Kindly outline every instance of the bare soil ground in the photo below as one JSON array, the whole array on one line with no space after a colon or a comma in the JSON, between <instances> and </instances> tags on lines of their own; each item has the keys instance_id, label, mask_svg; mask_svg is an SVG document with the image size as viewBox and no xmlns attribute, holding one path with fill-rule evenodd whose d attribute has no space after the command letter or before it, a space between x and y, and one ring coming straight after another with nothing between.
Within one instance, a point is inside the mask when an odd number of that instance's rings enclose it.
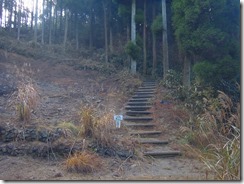
<instances>
[{"instance_id":1,"label":"bare soil ground","mask_svg":"<svg viewBox=\"0 0 244 184\"><path fill-rule=\"evenodd\" d=\"M31 63L31 67L34 72L32 78L36 84L40 95L40 102L36 111L32 116L32 124L46 126L55 126L59 123L64 121L77 123L79 120L78 112L84 105L92 103L100 110L111 110L117 114L123 112L123 107L129 98L128 94L126 95L118 84L117 79L113 76L105 75L97 71L85 70L75 70L73 66L65 63L60 63L49 61L37 61L29 59L13 54L9 54L7 59L0 61L0 70L1 74L0 83L15 86L17 78L14 74L14 65L21 69L25 62ZM3 180L201 180L212 179L208 176L206 167L201 162L191 155L183 153L181 157L157 159L149 158L135 159L131 158L127 159L123 159L116 157L102 157L104 167L97 171L90 174L78 173L71 173L66 170L64 166L64 162L65 158L50 159L36 158L29 156L18 156L14 157L6 155L0 155L0 179ZM173 146L180 149L181 146L178 144L179 134L180 119L184 118L184 112L178 111L174 103L167 105L160 104L160 100L167 94L167 89L159 88L158 93L154 107L155 116L160 129L163 130L163 136L171 141ZM20 122L17 120L15 111L12 107L8 106L9 95L2 95L0 98L0 125L19 126Z\"/></svg>"}]
</instances>

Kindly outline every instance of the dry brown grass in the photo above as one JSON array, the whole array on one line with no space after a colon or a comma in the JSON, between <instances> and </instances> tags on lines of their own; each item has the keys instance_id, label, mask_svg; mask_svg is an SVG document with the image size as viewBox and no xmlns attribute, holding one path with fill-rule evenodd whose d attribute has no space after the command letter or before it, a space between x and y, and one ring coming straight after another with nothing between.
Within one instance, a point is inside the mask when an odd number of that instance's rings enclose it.
<instances>
[{"instance_id":1,"label":"dry brown grass","mask_svg":"<svg viewBox=\"0 0 244 184\"><path fill-rule=\"evenodd\" d=\"M59 123L57 126L57 128L61 128L65 136L70 138L77 137L81 134L82 130L81 127L79 127L75 125L73 124L75 123L69 122L61 122L63 123Z\"/></svg>"},{"instance_id":2,"label":"dry brown grass","mask_svg":"<svg viewBox=\"0 0 244 184\"><path fill-rule=\"evenodd\" d=\"M96 171L100 169L101 169L102 165L103 165L102 160L99 156L93 153L87 151L83 151L83 152L76 153L68 158L65 162L65 166L68 171L71 172L84 173L88 173Z\"/></svg>"},{"instance_id":3,"label":"dry brown grass","mask_svg":"<svg viewBox=\"0 0 244 184\"><path fill-rule=\"evenodd\" d=\"M94 125L96 121L96 118L94 113L94 109L91 107L87 107L89 106L82 108L80 113L81 121L80 119L82 130L82 135L86 137L91 137L93 134L94 129Z\"/></svg>"},{"instance_id":4,"label":"dry brown grass","mask_svg":"<svg viewBox=\"0 0 244 184\"><path fill-rule=\"evenodd\" d=\"M14 93L12 95L10 99L9 104L10 106L14 106L16 110L18 118L20 121L24 121L25 123L29 123L31 118L31 114L35 109L36 108L40 98L38 92L37 87L33 81L33 75L34 73L32 69L31 70L31 65L27 63L23 63L25 64L21 67L14 66L17 83L18 87L17 85L18 90Z\"/></svg>"},{"instance_id":5,"label":"dry brown grass","mask_svg":"<svg viewBox=\"0 0 244 184\"><path fill-rule=\"evenodd\" d=\"M18 115L19 119L27 123L30 122L31 114L32 110L33 112L36 107L39 99L38 93L37 91L33 84L29 83L30 84L22 84L22 85L18 87L18 91L16 101L17 101L16 108Z\"/></svg>"},{"instance_id":6,"label":"dry brown grass","mask_svg":"<svg viewBox=\"0 0 244 184\"><path fill-rule=\"evenodd\" d=\"M111 147L113 146L115 142L114 137L115 136L113 131L115 126L113 118L113 114L111 113L105 113L101 118L97 118L96 121L93 131L93 139L95 140L96 144L102 147Z\"/></svg>"},{"instance_id":7,"label":"dry brown grass","mask_svg":"<svg viewBox=\"0 0 244 184\"><path fill-rule=\"evenodd\" d=\"M186 137L191 145L195 145L194 148L188 145L188 148L191 147L191 151L195 152L214 174L216 179L223 180L240 180L240 122L241 124L240 115L240 104L234 105L231 100L227 95L220 91L217 100L212 101L217 103L208 103L210 104L203 115L200 115L196 120L194 129L187 127L181 127L181 131L182 135Z\"/></svg>"}]
</instances>

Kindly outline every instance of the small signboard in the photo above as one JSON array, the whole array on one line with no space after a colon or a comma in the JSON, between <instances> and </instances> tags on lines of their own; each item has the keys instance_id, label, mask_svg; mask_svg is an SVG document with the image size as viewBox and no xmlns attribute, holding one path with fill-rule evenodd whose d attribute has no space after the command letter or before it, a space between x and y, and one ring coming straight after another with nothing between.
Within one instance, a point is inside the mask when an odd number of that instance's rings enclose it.
<instances>
[{"instance_id":1,"label":"small signboard","mask_svg":"<svg viewBox=\"0 0 244 184\"><path fill-rule=\"evenodd\" d=\"M116 123L116 128L120 128L121 126L121 122L123 119L123 115L114 115L114 119Z\"/></svg>"}]
</instances>

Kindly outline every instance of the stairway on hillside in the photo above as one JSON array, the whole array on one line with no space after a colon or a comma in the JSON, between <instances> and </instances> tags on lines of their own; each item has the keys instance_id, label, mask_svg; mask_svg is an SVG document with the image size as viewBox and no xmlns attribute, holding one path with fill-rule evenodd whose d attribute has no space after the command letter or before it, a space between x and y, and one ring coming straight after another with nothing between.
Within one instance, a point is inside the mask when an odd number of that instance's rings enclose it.
<instances>
[{"instance_id":1,"label":"stairway on hillside","mask_svg":"<svg viewBox=\"0 0 244 184\"><path fill-rule=\"evenodd\" d=\"M177 156L181 155L180 151L172 150L170 147L170 142L161 138L163 133L159 129L157 123L157 119L154 119L153 113L150 109L153 107L153 103L155 99L155 95L157 86L155 81L145 81L142 85L134 94L128 102L125 107L125 114L124 118L125 124L129 129L129 134L135 138L139 143L143 145L143 153L145 156L158 157L168 157Z\"/></svg>"}]
</instances>

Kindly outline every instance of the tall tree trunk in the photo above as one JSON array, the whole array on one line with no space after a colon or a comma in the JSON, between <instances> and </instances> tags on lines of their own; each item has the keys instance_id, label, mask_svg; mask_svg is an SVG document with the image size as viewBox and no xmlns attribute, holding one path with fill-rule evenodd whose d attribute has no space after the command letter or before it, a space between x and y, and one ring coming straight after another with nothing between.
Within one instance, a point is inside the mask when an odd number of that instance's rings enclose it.
<instances>
[{"instance_id":1,"label":"tall tree trunk","mask_svg":"<svg viewBox=\"0 0 244 184\"><path fill-rule=\"evenodd\" d=\"M3 0L0 0L0 32L2 29L2 24L3 16L2 18L3 14Z\"/></svg>"},{"instance_id":2,"label":"tall tree trunk","mask_svg":"<svg viewBox=\"0 0 244 184\"><path fill-rule=\"evenodd\" d=\"M18 19L17 21L18 17L18 14L17 3L15 3L14 12L14 30L16 31L17 27L17 23ZM21 4L20 5L21 7Z\"/></svg>"},{"instance_id":3,"label":"tall tree trunk","mask_svg":"<svg viewBox=\"0 0 244 184\"><path fill-rule=\"evenodd\" d=\"M191 67L191 63L190 59L186 56L184 58L184 62L183 77L183 84L184 86L189 88L190 86L190 81Z\"/></svg>"},{"instance_id":4,"label":"tall tree trunk","mask_svg":"<svg viewBox=\"0 0 244 184\"><path fill-rule=\"evenodd\" d=\"M20 40L20 36L21 22L21 12L22 0L19 1L18 14L18 25L17 36L17 40Z\"/></svg>"},{"instance_id":5,"label":"tall tree trunk","mask_svg":"<svg viewBox=\"0 0 244 184\"><path fill-rule=\"evenodd\" d=\"M35 24L34 37L34 42L37 43L37 28L38 24L37 26L38 14L38 0L36 0L35 13Z\"/></svg>"},{"instance_id":6,"label":"tall tree trunk","mask_svg":"<svg viewBox=\"0 0 244 184\"><path fill-rule=\"evenodd\" d=\"M128 43L130 40L130 27L129 23L127 23L126 32L126 37Z\"/></svg>"},{"instance_id":7,"label":"tall tree trunk","mask_svg":"<svg viewBox=\"0 0 244 184\"><path fill-rule=\"evenodd\" d=\"M31 19L31 29L33 32L33 26L34 18L34 14L35 4L33 0L32 6Z\"/></svg>"},{"instance_id":8,"label":"tall tree trunk","mask_svg":"<svg viewBox=\"0 0 244 184\"><path fill-rule=\"evenodd\" d=\"M55 7L55 21L53 21L54 23L54 27L53 25L54 29L54 37L56 43L57 41L57 33L58 19L58 9L56 5Z\"/></svg>"},{"instance_id":9,"label":"tall tree trunk","mask_svg":"<svg viewBox=\"0 0 244 184\"><path fill-rule=\"evenodd\" d=\"M136 0L132 0L132 5L131 20L131 40L135 45L136 43L136 25L135 21L136 7ZM131 73L134 74L136 73L137 68L137 64L135 60L131 59Z\"/></svg>"},{"instance_id":10,"label":"tall tree trunk","mask_svg":"<svg viewBox=\"0 0 244 184\"><path fill-rule=\"evenodd\" d=\"M44 38L45 24L45 14L44 16L45 8L45 0L43 0L42 5L43 10L42 13L42 30L41 43L44 44Z\"/></svg>"},{"instance_id":11,"label":"tall tree trunk","mask_svg":"<svg viewBox=\"0 0 244 184\"><path fill-rule=\"evenodd\" d=\"M166 75L166 74L169 69L169 65L168 52L168 46L167 29L167 22L166 5L166 0L162 0L162 13L163 29L163 33L162 37L163 41L163 75L165 79Z\"/></svg>"},{"instance_id":12,"label":"tall tree trunk","mask_svg":"<svg viewBox=\"0 0 244 184\"><path fill-rule=\"evenodd\" d=\"M60 25L59 30L59 35L62 35L63 23L63 0L61 0L60 3L60 16L59 23L60 21L59 27Z\"/></svg>"},{"instance_id":13,"label":"tall tree trunk","mask_svg":"<svg viewBox=\"0 0 244 184\"><path fill-rule=\"evenodd\" d=\"M111 24L110 26L110 43L109 41L110 45L110 54L113 53L114 49L113 44L113 32Z\"/></svg>"},{"instance_id":14,"label":"tall tree trunk","mask_svg":"<svg viewBox=\"0 0 244 184\"><path fill-rule=\"evenodd\" d=\"M11 8L10 6L9 18L8 23L10 33L12 29L12 21L13 7L13 1L9 1L11 2L11 6L10 4Z\"/></svg>"},{"instance_id":15,"label":"tall tree trunk","mask_svg":"<svg viewBox=\"0 0 244 184\"><path fill-rule=\"evenodd\" d=\"M7 28L8 24L7 18L7 14L5 10L5 28Z\"/></svg>"},{"instance_id":16,"label":"tall tree trunk","mask_svg":"<svg viewBox=\"0 0 244 184\"><path fill-rule=\"evenodd\" d=\"M67 8L65 11L65 29L64 36L64 40L63 45L65 51L66 48L67 39L68 29L68 13L69 15Z\"/></svg>"},{"instance_id":17,"label":"tall tree trunk","mask_svg":"<svg viewBox=\"0 0 244 184\"><path fill-rule=\"evenodd\" d=\"M156 34L152 32L152 47L153 61L152 72L152 76L155 77L156 75L157 60L157 56L156 43ZM156 3L157 2L153 1L153 6L152 13L153 21L156 17Z\"/></svg>"},{"instance_id":18,"label":"tall tree trunk","mask_svg":"<svg viewBox=\"0 0 244 184\"><path fill-rule=\"evenodd\" d=\"M75 28L76 32L75 30L76 44L76 49L78 52L79 48L79 23L78 18L78 14L76 11L75 16Z\"/></svg>"},{"instance_id":19,"label":"tall tree trunk","mask_svg":"<svg viewBox=\"0 0 244 184\"><path fill-rule=\"evenodd\" d=\"M92 50L93 44L93 34L94 20L94 13L92 7L90 9L90 25L89 40L89 50Z\"/></svg>"},{"instance_id":20,"label":"tall tree trunk","mask_svg":"<svg viewBox=\"0 0 244 184\"><path fill-rule=\"evenodd\" d=\"M146 40L146 29L147 19L146 21L147 16L146 11L147 11L147 7L146 0L144 0L144 18L143 33L143 74L146 75L147 67L147 55Z\"/></svg>"},{"instance_id":21,"label":"tall tree trunk","mask_svg":"<svg viewBox=\"0 0 244 184\"><path fill-rule=\"evenodd\" d=\"M105 2L103 0L103 4L104 18L104 29L105 43L105 62L108 63L108 37L107 22L107 12L106 8L107 10Z\"/></svg>"},{"instance_id":22,"label":"tall tree trunk","mask_svg":"<svg viewBox=\"0 0 244 184\"><path fill-rule=\"evenodd\" d=\"M49 10L50 8L49 12L50 10L49 15L49 45L53 44L52 43L52 0L50 0L49 4L50 2Z\"/></svg>"},{"instance_id":23,"label":"tall tree trunk","mask_svg":"<svg viewBox=\"0 0 244 184\"><path fill-rule=\"evenodd\" d=\"M109 39L110 41L109 42L110 54L113 53L113 49L114 51L113 46L113 28L112 24L113 26L112 21L112 17L113 19L112 14L112 0L110 0L109 7Z\"/></svg>"}]
</instances>

